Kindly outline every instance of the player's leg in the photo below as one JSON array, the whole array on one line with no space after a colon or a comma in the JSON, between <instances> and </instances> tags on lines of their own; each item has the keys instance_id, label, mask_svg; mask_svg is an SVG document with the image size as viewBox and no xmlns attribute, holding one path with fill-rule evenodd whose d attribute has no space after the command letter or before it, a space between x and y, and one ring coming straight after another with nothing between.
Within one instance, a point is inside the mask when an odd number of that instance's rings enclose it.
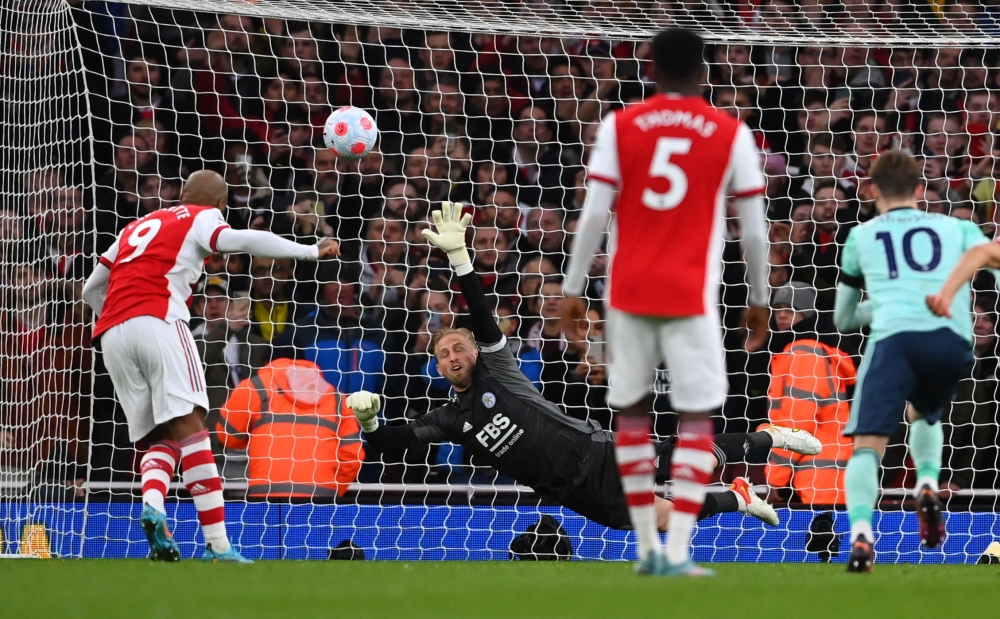
<instances>
[{"instance_id":1,"label":"player's leg","mask_svg":"<svg viewBox=\"0 0 1000 619\"><path fill-rule=\"evenodd\" d=\"M738 477L725 492L707 492L698 517L699 521L715 514L736 511L749 514L772 526L777 526L780 521L773 507L754 493L748 479ZM734 433L716 435L714 444L715 468L720 468L730 461L742 461L746 454L757 449L770 449L773 444L771 434L764 432ZM657 484L671 479L670 472L673 451L676 444L671 440L656 443ZM668 524L664 519L667 513L664 507L657 503L657 514L660 531L666 532Z\"/></svg>"},{"instance_id":2,"label":"player's leg","mask_svg":"<svg viewBox=\"0 0 1000 619\"><path fill-rule=\"evenodd\" d=\"M711 416L720 412L728 391L720 327L717 315L713 314L665 321L658 332L660 342L670 374L673 404L678 409L678 437L671 464L674 506L670 519L670 530L666 550L667 561L674 570L691 565L689 547L692 533L706 495L706 487L711 478L716 462L713 446L714 429Z\"/></svg>"},{"instance_id":3,"label":"player's leg","mask_svg":"<svg viewBox=\"0 0 1000 619\"><path fill-rule=\"evenodd\" d=\"M879 488L879 475L880 463L888 440L888 436L874 435L854 435L854 452L847 466L845 476L845 488L847 499L847 509L851 524L851 542L852 552L848 564L848 571L869 572L875 557L873 551L875 540L872 524L874 509L877 503Z\"/></svg>"},{"instance_id":4,"label":"player's leg","mask_svg":"<svg viewBox=\"0 0 1000 619\"><path fill-rule=\"evenodd\" d=\"M910 355L919 378L907 410L907 417L910 424L908 442L909 449L916 471L915 493L922 540L929 549L938 546L944 537L945 529L942 517L942 507L938 495L944 437L940 419L953 398L959 381L968 375L973 361L972 349L965 340L946 328L910 339Z\"/></svg>"},{"instance_id":5,"label":"player's leg","mask_svg":"<svg viewBox=\"0 0 1000 619\"><path fill-rule=\"evenodd\" d=\"M920 538L929 549L939 545L945 534L945 529L941 514L942 508L939 497L939 481L944 441L942 423L932 423L911 404L907 410L907 418L910 423L908 438L908 445L911 458L914 463L917 478L914 490L920 527Z\"/></svg>"},{"instance_id":6,"label":"player's leg","mask_svg":"<svg viewBox=\"0 0 1000 619\"><path fill-rule=\"evenodd\" d=\"M609 352L609 404L619 410L617 425L615 454L624 495L638 544L641 570L653 572L662 561L662 548L659 538L654 493L656 468L654 463L655 455L651 437L652 423L651 414L653 399L652 391L656 367L660 362L661 356L656 336L656 325L654 321L609 309L607 320L607 329Z\"/></svg>"},{"instance_id":7,"label":"player's leg","mask_svg":"<svg viewBox=\"0 0 1000 619\"><path fill-rule=\"evenodd\" d=\"M879 473L881 460L889 437L894 433L903 416L907 395L912 391L916 378L901 344L901 333L883 340L870 343L858 373L858 379L849 421L844 434L853 437L854 450L845 471L845 488L848 513L851 523L851 556L848 562L848 571L869 572L874 558L875 537L872 524L879 491Z\"/></svg>"},{"instance_id":8,"label":"player's leg","mask_svg":"<svg viewBox=\"0 0 1000 619\"><path fill-rule=\"evenodd\" d=\"M182 475L183 481L194 502L206 544L203 560L243 562L247 561L231 545L226 531L222 482L214 458L204 420L208 406L203 369L187 324L180 322L170 324L160 321L156 328L161 331L155 352L150 350L150 364L160 368L164 379L152 385L154 416L157 422L167 427L172 439L180 445Z\"/></svg>"},{"instance_id":9,"label":"player's leg","mask_svg":"<svg viewBox=\"0 0 1000 619\"><path fill-rule=\"evenodd\" d=\"M133 319L108 331L102 338L102 347L106 366L128 423L130 439L134 444L141 440L149 446L141 461L141 481L143 505L140 521L149 543L151 559L173 562L180 560L180 552L167 524L164 500L180 456L179 445L157 427L154 419L150 376L146 372L141 348L135 342L146 335ZM157 374L151 380L160 380Z\"/></svg>"}]
</instances>

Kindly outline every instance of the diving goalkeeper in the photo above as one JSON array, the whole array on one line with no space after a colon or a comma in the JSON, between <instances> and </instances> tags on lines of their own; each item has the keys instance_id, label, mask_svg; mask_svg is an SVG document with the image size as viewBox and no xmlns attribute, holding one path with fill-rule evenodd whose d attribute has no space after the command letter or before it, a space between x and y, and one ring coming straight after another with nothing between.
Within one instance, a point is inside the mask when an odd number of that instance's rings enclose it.
<instances>
[{"instance_id":1,"label":"diving goalkeeper","mask_svg":"<svg viewBox=\"0 0 1000 619\"><path fill-rule=\"evenodd\" d=\"M614 437L599 426L572 418L544 398L522 374L492 314L464 241L471 216L461 216L461 205L446 202L433 215L436 231L423 231L431 244L447 253L470 311L472 330L444 328L434 333L430 344L441 374L451 383L458 397L409 424L388 427L378 425L379 396L362 390L349 396L346 404L353 409L370 445L380 451L394 451L429 443L446 441L459 444L498 471L534 489L539 495L562 505L600 524L617 529L632 527L616 464ZM750 449L784 448L800 453L817 454L821 446L816 438L805 432L771 426L764 431L747 434L724 434L716 437L716 467L731 459L742 459ZM700 518L721 512L738 511L748 513L773 526L779 523L774 509L753 493L746 479L737 479L727 491L707 495ZM672 442L659 443L659 479L666 479L670 469ZM656 509L659 530L666 530L672 502L657 498Z\"/></svg>"}]
</instances>

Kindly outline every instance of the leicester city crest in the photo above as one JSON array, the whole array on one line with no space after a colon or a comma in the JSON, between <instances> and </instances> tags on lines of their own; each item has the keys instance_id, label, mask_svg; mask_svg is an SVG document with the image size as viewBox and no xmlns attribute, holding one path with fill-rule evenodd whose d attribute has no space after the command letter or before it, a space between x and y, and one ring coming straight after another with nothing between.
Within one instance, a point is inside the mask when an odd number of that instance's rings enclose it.
<instances>
[{"instance_id":1,"label":"leicester city crest","mask_svg":"<svg viewBox=\"0 0 1000 619\"><path fill-rule=\"evenodd\" d=\"M496 402L496 396L490 392L485 392L482 397L482 403L486 408L491 409L495 406Z\"/></svg>"}]
</instances>

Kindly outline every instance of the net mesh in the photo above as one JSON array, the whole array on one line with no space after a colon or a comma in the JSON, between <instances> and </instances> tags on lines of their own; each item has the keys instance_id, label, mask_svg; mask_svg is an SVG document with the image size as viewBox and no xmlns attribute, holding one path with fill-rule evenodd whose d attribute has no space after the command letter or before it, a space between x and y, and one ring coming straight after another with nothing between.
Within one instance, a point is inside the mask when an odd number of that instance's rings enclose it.
<instances>
[{"instance_id":1,"label":"net mesh","mask_svg":"<svg viewBox=\"0 0 1000 619\"><path fill-rule=\"evenodd\" d=\"M123 226L146 213L177 204L182 180L202 167L222 172L231 188L227 218L233 227L264 229L307 244L332 235L344 248L336 267L215 254L193 299L193 329L206 370L213 441L226 485L232 536L251 557L317 557L347 538L383 558L501 558L511 540L546 511L560 516L580 557L610 559L633 557L632 539L562 510L448 442L395 454L358 451L338 406L330 408L338 431L304 433L257 419L242 427L225 403L272 359L292 356L314 361L339 394L365 389L383 394L383 424L411 423L451 396L426 353L432 331L464 323L464 305L444 261L422 241L429 209L445 198L469 204L475 216L475 263L527 376L568 414L611 428L599 310L588 347L566 343L555 318L559 285L584 195L585 165L602 115L653 92L646 39L665 24L695 25L711 42L706 97L753 128L767 180L773 320L769 350L747 355L738 321L748 298L736 217L727 220L721 301L730 394L716 431L747 432L768 421L806 428L824 441L824 452L813 460L778 450L730 463L715 477L722 484L745 475L778 506L791 505L777 529L733 513L708 522L695 539L696 558L720 560L816 560L806 549L815 509L843 505L843 469L851 447L840 437L865 337L838 335L831 322L839 250L850 227L875 215L865 173L880 151L899 146L921 157L927 182L920 208L975 220L992 237L996 222L993 139L1000 116L992 4L745 4L633 2L266 2L262 3L22 4L4 11L2 184L6 291L3 364L44 369L4 378L0 522L13 551L23 524L42 522L67 539L49 543L55 554L146 555L146 544L134 522L139 507L136 454L100 354L93 353L87 336L92 319L77 300L83 279ZM991 278L976 280L976 365L946 416L945 474L953 512L993 510L997 480L996 294ZM917 549L912 519L898 512L914 474L900 433L884 460L880 558L892 560L973 561L989 541L993 514L953 514L952 541L936 554ZM337 161L322 145L322 127L330 111L345 104L370 110L381 130L378 149L359 161ZM197 519L185 492L174 487L167 507L185 556L196 552ZM655 433L666 440L674 431L668 374L659 371ZM588 292L599 308L607 257L593 267ZM295 436L262 452L251 443L290 432ZM842 534L848 519L840 512L833 527ZM808 351L829 346L823 359Z\"/></svg>"}]
</instances>

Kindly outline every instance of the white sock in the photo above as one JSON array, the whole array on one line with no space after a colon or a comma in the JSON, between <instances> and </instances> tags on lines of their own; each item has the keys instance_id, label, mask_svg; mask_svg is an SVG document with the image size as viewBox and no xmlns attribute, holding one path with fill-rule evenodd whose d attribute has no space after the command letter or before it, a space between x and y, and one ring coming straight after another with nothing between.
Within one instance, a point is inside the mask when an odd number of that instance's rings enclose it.
<instances>
[{"instance_id":1,"label":"white sock","mask_svg":"<svg viewBox=\"0 0 1000 619\"><path fill-rule=\"evenodd\" d=\"M748 506L746 501L742 494L733 490L728 490L736 496L738 503L738 511L742 513L746 513Z\"/></svg>"},{"instance_id":2,"label":"white sock","mask_svg":"<svg viewBox=\"0 0 1000 619\"><path fill-rule=\"evenodd\" d=\"M860 535L864 535L866 540L870 543L874 543L875 539L871 524L866 522L860 522L856 524L852 523L851 536L851 545L857 540Z\"/></svg>"},{"instance_id":3,"label":"white sock","mask_svg":"<svg viewBox=\"0 0 1000 619\"><path fill-rule=\"evenodd\" d=\"M680 513L675 510L671 515L670 526L666 547L666 559L673 565L680 565L686 563L690 560L689 548L691 535L697 521L697 516L686 513ZM689 535L682 535L686 531Z\"/></svg>"},{"instance_id":4,"label":"white sock","mask_svg":"<svg viewBox=\"0 0 1000 619\"><path fill-rule=\"evenodd\" d=\"M938 479L931 477L921 477L923 478L918 478L914 490L914 494L918 495L925 485L929 487L936 495L939 491Z\"/></svg>"}]
</instances>

